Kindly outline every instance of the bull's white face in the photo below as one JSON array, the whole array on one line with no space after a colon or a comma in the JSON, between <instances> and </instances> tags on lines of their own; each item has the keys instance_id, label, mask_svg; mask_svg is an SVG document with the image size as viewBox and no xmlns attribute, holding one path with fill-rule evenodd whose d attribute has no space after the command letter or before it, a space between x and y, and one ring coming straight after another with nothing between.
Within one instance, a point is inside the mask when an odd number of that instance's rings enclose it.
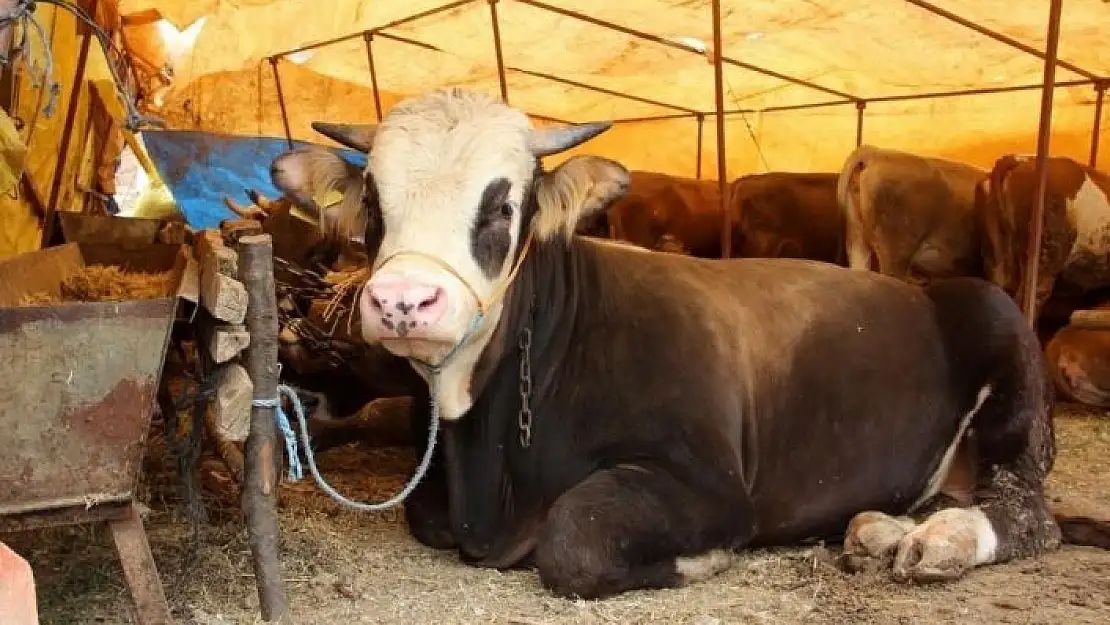
<instances>
[{"instance_id":1,"label":"bull's white face","mask_svg":"<svg viewBox=\"0 0 1110 625\"><path fill-rule=\"evenodd\" d=\"M442 95L401 104L377 129L366 172L376 188L382 235L376 261L377 269L363 291L360 303L363 336L370 341L380 341L395 354L434 363L442 359L454 344L460 341L487 302L495 319L501 305L493 296L512 269L515 254L522 243L523 208L532 189L537 160L529 148L530 124L522 113L483 98Z\"/></svg>"},{"instance_id":2,"label":"bull's white face","mask_svg":"<svg viewBox=\"0 0 1110 625\"><path fill-rule=\"evenodd\" d=\"M608 128L608 124L590 124L538 131L531 128L526 115L485 94L454 89L437 91L399 103L376 128L317 124L316 129L353 147L369 151L367 169L355 176L336 154L324 149L296 150L279 157L271 168L275 184L285 192L313 196L338 189L344 200L321 218L323 229L347 236L364 233L373 271L360 296L359 307L364 339L380 343L394 354L432 364L438 363L461 341L468 339L459 359L462 367L472 366L500 317L502 295L529 232L537 245L558 237L571 237L579 220L604 208L627 191L628 171L615 162L588 156L575 156L550 173L539 172L537 157L571 148ZM479 312L484 313L483 324L468 335Z\"/></svg>"}]
</instances>

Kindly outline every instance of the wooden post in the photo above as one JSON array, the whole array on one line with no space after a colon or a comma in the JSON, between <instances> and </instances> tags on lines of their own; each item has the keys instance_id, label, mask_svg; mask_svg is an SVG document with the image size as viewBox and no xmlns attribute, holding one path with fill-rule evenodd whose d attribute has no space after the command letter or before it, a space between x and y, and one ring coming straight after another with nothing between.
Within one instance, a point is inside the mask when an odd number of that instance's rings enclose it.
<instances>
[{"instance_id":1,"label":"wooden post","mask_svg":"<svg viewBox=\"0 0 1110 625\"><path fill-rule=\"evenodd\" d=\"M492 31L494 43L498 74L500 90L503 102L509 104L504 62L497 9L497 0L487 0L490 8Z\"/></svg>"},{"instance_id":2,"label":"wooden post","mask_svg":"<svg viewBox=\"0 0 1110 625\"><path fill-rule=\"evenodd\" d=\"M290 622L280 564L279 543L279 527L276 508L279 472L276 463L281 459L282 449L277 443L275 408L254 406L251 415L250 432L245 445L245 477L242 500L263 619L268 622ZM279 328L276 303L272 242L269 234L245 236L239 239L240 277L248 292L248 309L245 322L251 338L247 353L247 368L254 385L254 399L267 400L277 397L278 374L277 339Z\"/></svg>"},{"instance_id":3,"label":"wooden post","mask_svg":"<svg viewBox=\"0 0 1110 625\"><path fill-rule=\"evenodd\" d=\"M74 123L84 81L89 53L93 36L92 29L79 20L75 19L78 29L83 29L84 33L73 79L67 111L59 146L59 151L42 224L42 235L39 247L45 248L53 244L56 216L64 172L66 167L69 148L72 137ZM96 0L93 1L90 7L90 14L95 14ZM48 89L49 85L43 87Z\"/></svg>"}]
</instances>

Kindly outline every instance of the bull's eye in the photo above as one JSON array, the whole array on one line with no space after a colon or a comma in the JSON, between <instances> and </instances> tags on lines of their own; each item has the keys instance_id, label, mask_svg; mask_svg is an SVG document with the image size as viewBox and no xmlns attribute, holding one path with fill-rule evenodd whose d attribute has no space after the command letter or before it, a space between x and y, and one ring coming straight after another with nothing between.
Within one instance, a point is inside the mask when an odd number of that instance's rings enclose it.
<instances>
[{"instance_id":1,"label":"bull's eye","mask_svg":"<svg viewBox=\"0 0 1110 625\"><path fill-rule=\"evenodd\" d=\"M510 218L513 216L514 209L511 203L506 202L501 205L500 210L501 217Z\"/></svg>"}]
</instances>

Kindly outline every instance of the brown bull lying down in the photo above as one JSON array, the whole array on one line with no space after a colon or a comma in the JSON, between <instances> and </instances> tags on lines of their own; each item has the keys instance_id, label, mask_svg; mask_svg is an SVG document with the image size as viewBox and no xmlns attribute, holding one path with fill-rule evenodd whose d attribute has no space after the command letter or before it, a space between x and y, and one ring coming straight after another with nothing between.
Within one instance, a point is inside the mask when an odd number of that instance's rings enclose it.
<instances>
[{"instance_id":1,"label":"brown bull lying down","mask_svg":"<svg viewBox=\"0 0 1110 625\"><path fill-rule=\"evenodd\" d=\"M844 221L836 196L837 174L774 172L743 176L728 185L728 209L732 214L732 255L737 257L804 258L844 265ZM625 241L649 249L682 253L704 258L722 258L722 220L717 181L691 179L654 172L631 171L628 193L614 202L608 209L586 219L578 226L578 233Z\"/></svg>"},{"instance_id":2,"label":"brown bull lying down","mask_svg":"<svg viewBox=\"0 0 1110 625\"><path fill-rule=\"evenodd\" d=\"M471 564L498 567L534 563L544 584L558 595L601 597L636 588L671 587L708 577L728 567L736 550L843 534L851 564L893 555L893 573L902 580L956 579L974 566L1044 553L1061 543L1061 528L1047 507L1042 485L1055 459L1050 396L1039 345L1010 297L986 281L959 278L922 289L882 275L803 260L747 259L716 261L649 252L574 235L575 224L624 193L629 173L615 161L579 155L544 172L538 158L571 148L609 128L607 122L534 131L525 115L486 95L451 88L403 101L376 127L316 126L370 155L366 172L350 178L337 155L320 148L287 152L271 168L277 185L312 179L349 190L336 220L325 224L341 233L364 232L374 271L361 296L362 333L410 362L424 378L459 344L437 378L443 448L427 478L405 503L413 535L431 547L458 549ZM972 476L966 490L953 490L953 475Z\"/></svg>"}]
</instances>

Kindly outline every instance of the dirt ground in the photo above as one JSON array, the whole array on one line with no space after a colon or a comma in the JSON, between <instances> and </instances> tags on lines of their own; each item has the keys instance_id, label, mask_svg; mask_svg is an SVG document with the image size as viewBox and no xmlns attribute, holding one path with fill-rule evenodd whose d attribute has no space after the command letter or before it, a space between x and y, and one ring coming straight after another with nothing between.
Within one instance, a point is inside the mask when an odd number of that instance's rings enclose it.
<instances>
[{"instance_id":1,"label":"dirt ground","mask_svg":"<svg viewBox=\"0 0 1110 625\"><path fill-rule=\"evenodd\" d=\"M838 547L779 549L747 553L733 569L706 582L675 590L634 592L604 601L568 601L545 593L533 571L503 573L463 566L453 554L429 550L409 538L399 512L368 514L341 510L308 480L284 486L281 516L283 569L295 622L305 624L340 625L359 623L487 623L529 625L563 623L667 623L701 625L732 623L903 623L919 625L967 623L1090 624L1110 622L1110 552L1069 546L1046 557L977 569L956 583L915 587L894 583L882 574L846 575L827 563ZM212 518L202 527L199 559L185 571L182 567L189 533L181 514L178 482L155 437L141 496L150 509L144 520L176 619L191 625L234 625L258 623L257 604L247 545L235 501L210 478L204 500ZM7 535L2 539L31 561L38 586L43 625L135 624L131 601L106 527L84 527ZM1075 512L1110 518L1110 415L1074 406L1062 406L1057 415L1059 458L1049 486L1054 503ZM410 474L414 459L402 451L348 446L320 456L321 468L337 488L354 498L381 498L393 493Z\"/></svg>"}]
</instances>

